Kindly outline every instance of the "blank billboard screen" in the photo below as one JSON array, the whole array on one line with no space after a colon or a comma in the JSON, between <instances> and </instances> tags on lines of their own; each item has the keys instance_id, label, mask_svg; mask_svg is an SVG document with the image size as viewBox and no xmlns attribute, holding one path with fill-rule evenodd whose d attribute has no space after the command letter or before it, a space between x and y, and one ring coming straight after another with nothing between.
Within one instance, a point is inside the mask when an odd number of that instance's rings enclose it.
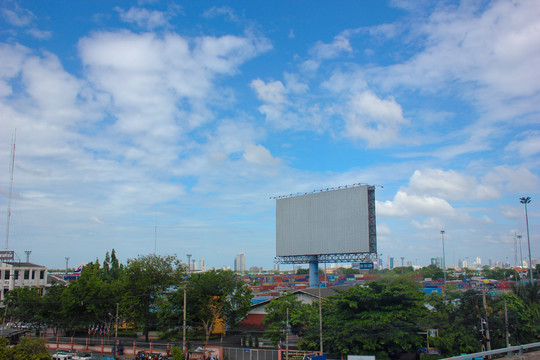
<instances>
[{"instance_id":1,"label":"blank billboard screen","mask_svg":"<svg viewBox=\"0 0 540 360\"><path fill-rule=\"evenodd\" d=\"M283 256L357 253L372 252L370 246L375 238L375 226L371 226L369 221L374 225L374 191L372 186L358 186L294 197L276 199L276 256Z\"/></svg>"}]
</instances>

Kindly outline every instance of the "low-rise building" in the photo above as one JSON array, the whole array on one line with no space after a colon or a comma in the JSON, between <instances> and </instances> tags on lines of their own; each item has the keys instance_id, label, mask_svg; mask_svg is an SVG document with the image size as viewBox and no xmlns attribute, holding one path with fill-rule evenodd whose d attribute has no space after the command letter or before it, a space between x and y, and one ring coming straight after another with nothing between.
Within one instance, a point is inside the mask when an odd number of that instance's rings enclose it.
<instances>
[{"instance_id":1,"label":"low-rise building","mask_svg":"<svg viewBox=\"0 0 540 360\"><path fill-rule=\"evenodd\" d=\"M20 262L4 261L0 263L0 301L3 301L7 292L14 289L26 287L34 287L39 288L43 294L43 292L47 284L47 267L27 262Z\"/></svg>"}]
</instances>

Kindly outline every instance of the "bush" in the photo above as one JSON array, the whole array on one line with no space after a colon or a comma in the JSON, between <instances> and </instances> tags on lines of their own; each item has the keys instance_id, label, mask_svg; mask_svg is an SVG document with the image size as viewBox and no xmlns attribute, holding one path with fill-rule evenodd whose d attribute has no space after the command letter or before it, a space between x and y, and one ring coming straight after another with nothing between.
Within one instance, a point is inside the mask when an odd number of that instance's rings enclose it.
<instances>
[{"instance_id":1,"label":"bush","mask_svg":"<svg viewBox=\"0 0 540 360\"><path fill-rule=\"evenodd\" d=\"M174 360L184 360L184 355L182 349L178 347L174 347L171 349L171 353L172 355Z\"/></svg>"},{"instance_id":2,"label":"bush","mask_svg":"<svg viewBox=\"0 0 540 360\"><path fill-rule=\"evenodd\" d=\"M40 339L22 338L19 344L9 347L9 341L4 338L0 338L0 359L21 360L50 360L51 358L45 346L44 341Z\"/></svg>"}]
</instances>

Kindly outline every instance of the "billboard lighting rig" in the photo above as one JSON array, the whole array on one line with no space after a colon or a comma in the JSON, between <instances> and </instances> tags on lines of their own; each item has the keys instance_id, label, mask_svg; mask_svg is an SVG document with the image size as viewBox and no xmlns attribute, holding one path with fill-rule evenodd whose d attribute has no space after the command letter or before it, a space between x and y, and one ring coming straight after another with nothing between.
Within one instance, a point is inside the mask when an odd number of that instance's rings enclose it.
<instances>
[{"instance_id":1,"label":"billboard lighting rig","mask_svg":"<svg viewBox=\"0 0 540 360\"><path fill-rule=\"evenodd\" d=\"M286 198L299 196L311 194L319 192L331 191L340 189L345 188L360 186L369 186L369 184L365 183L354 183L350 185L345 185L334 187L330 187L317 190L313 190L312 192L308 192L302 193L299 192L295 194L284 195L274 196L269 197L269 199L273 199L274 200ZM382 185L370 185L376 187L384 188Z\"/></svg>"}]
</instances>

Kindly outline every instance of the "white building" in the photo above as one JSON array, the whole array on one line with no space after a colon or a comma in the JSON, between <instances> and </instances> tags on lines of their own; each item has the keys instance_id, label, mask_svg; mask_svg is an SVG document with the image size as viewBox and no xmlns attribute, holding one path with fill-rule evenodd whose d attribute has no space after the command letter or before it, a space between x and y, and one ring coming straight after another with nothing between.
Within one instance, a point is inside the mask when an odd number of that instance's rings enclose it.
<instances>
[{"instance_id":1,"label":"white building","mask_svg":"<svg viewBox=\"0 0 540 360\"><path fill-rule=\"evenodd\" d=\"M27 262L19 262L5 261L0 263L0 300L4 301L5 294L10 290L26 287L35 287L41 289L42 294L47 284L47 268L43 266Z\"/></svg>"},{"instance_id":2,"label":"white building","mask_svg":"<svg viewBox=\"0 0 540 360\"><path fill-rule=\"evenodd\" d=\"M244 253L240 253L235 257L234 266L234 270L237 271L242 272L246 271L246 258Z\"/></svg>"}]
</instances>

